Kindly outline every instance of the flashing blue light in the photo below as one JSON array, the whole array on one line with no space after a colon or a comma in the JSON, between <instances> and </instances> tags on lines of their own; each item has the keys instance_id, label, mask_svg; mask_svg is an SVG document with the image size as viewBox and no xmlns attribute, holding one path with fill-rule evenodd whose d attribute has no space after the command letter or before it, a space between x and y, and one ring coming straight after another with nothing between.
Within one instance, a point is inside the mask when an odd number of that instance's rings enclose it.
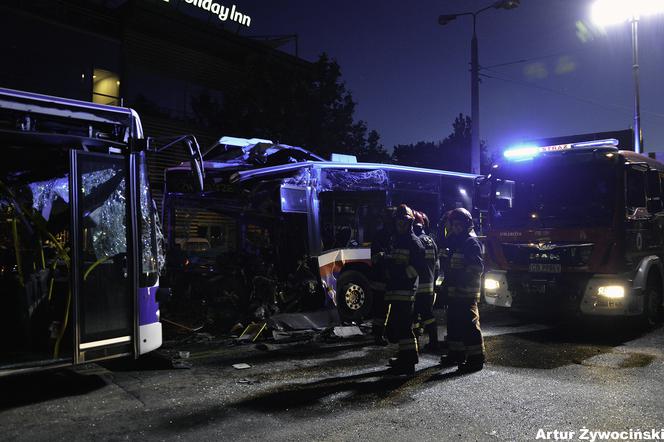
<instances>
[{"instance_id":1,"label":"flashing blue light","mask_svg":"<svg viewBox=\"0 0 664 442\"><path fill-rule=\"evenodd\" d=\"M540 151L539 147L532 145L523 145L515 147L506 150L503 155L506 159L513 160L525 160L530 159L536 156Z\"/></svg>"}]
</instances>

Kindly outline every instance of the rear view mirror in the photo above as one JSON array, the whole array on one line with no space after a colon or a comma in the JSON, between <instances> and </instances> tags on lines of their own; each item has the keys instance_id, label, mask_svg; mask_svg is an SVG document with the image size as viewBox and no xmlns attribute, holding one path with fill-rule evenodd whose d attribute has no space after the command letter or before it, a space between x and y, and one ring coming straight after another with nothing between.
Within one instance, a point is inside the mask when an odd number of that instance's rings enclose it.
<instances>
[{"instance_id":1,"label":"rear view mirror","mask_svg":"<svg viewBox=\"0 0 664 442\"><path fill-rule=\"evenodd\" d=\"M657 213L661 211L663 207L662 208L661 189L661 184L659 171L651 169L647 173L647 181L646 185L647 191L647 209L649 213Z\"/></svg>"}]
</instances>

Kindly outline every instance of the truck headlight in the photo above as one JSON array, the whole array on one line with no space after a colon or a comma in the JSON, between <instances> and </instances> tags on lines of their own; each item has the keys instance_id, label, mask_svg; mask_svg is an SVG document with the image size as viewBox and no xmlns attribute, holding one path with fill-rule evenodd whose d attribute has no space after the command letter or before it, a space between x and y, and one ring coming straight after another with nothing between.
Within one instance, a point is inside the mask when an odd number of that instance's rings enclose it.
<instances>
[{"instance_id":1,"label":"truck headlight","mask_svg":"<svg viewBox=\"0 0 664 442\"><path fill-rule=\"evenodd\" d=\"M597 291L597 295L612 299L620 299L625 297L625 287L618 285L611 285L609 286L602 286L598 287Z\"/></svg>"},{"instance_id":2,"label":"truck headlight","mask_svg":"<svg viewBox=\"0 0 664 442\"><path fill-rule=\"evenodd\" d=\"M498 280L491 278L485 278L484 282L484 286L485 290L490 290L492 291L497 290L500 288L500 284Z\"/></svg>"}]
</instances>

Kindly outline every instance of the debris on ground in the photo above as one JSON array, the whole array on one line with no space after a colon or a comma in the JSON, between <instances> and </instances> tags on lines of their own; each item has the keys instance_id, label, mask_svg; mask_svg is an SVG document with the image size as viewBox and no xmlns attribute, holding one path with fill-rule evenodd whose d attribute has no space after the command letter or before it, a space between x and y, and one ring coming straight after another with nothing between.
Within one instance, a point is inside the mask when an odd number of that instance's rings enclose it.
<instances>
[{"instance_id":1,"label":"debris on ground","mask_svg":"<svg viewBox=\"0 0 664 442\"><path fill-rule=\"evenodd\" d=\"M364 334L357 325L351 326L337 326L333 328L333 334L341 338L346 338L356 336L363 336Z\"/></svg>"},{"instance_id":2,"label":"debris on ground","mask_svg":"<svg viewBox=\"0 0 664 442\"><path fill-rule=\"evenodd\" d=\"M171 364L173 368L178 369L191 369L194 365L189 361L190 353L189 351L178 351L176 355L171 359Z\"/></svg>"},{"instance_id":3,"label":"debris on ground","mask_svg":"<svg viewBox=\"0 0 664 442\"><path fill-rule=\"evenodd\" d=\"M251 365L244 363L237 363L232 365L233 368L240 370L251 368Z\"/></svg>"},{"instance_id":4,"label":"debris on ground","mask_svg":"<svg viewBox=\"0 0 664 442\"><path fill-rule=\"evenodd\" d=\"M237 383L247 385L252 385L260 383L261 382L255 379L248 379L244 378L239 380L238 379Z\"/></svg>"}]
</instances>

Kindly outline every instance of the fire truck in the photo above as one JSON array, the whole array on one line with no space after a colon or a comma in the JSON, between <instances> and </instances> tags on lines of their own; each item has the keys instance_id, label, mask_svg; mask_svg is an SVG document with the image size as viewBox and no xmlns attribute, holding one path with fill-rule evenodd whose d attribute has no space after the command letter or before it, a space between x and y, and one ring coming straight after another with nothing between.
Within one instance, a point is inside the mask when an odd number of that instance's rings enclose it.
<instances>
[{"instance_id":1,"label":"fire truck","mask_svg":"<svg viewBox=\"0 0 664 442\"><path fill-rule=\"evenodd\" d=\"M662 203L662 181L664 165L647 156L619 149L616 138L594 141L542 146L530 145L515 147L504 152L504 160L494 166L487 180L489 196L487 219L489 226L486 242L487 271L483 283L483 295L488 304L511 308L517 311L552 311L592 316L640 316L646 323L653 324L661 318L664 271L662 263L664 252L664 213Z\"/></svg>"}]
</instances>

